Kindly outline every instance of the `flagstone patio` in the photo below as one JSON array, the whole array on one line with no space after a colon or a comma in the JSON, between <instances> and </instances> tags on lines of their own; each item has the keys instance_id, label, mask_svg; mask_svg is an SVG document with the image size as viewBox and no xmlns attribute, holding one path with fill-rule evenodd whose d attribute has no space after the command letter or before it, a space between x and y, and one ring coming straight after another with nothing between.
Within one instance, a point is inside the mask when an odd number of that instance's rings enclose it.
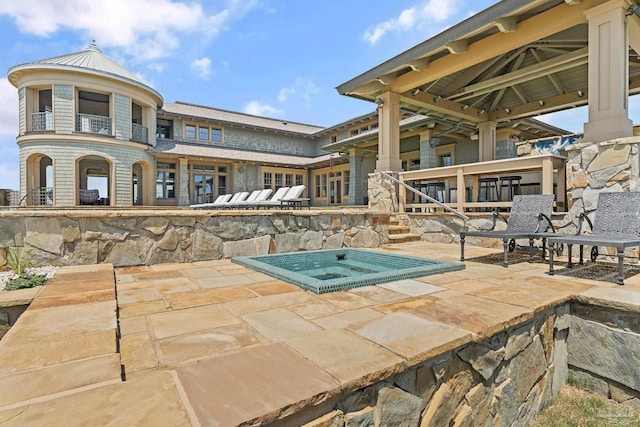
<instances>
[{"instance_id":1,"label":"flagstone patio","mask_svg":"<svg viewBox=\"0 0 640 427\"><path fill-rule=\"evenodd\" d=\"M337 396L384 379L439 354L526 321L545 309L576 298L614 307L627 307L640 312L640 274L626 279L624 288L614 284L559 275L546 276L546 263L518 263L506 268L472 260L496 251L469 246L466 270L319 295L223 260L114 269L111 265L63 267L46 288L0 293L0 305L33 301L0 343L0 421L5 425L235 425L245 422L269 421L296 412L305 407L330 408ZM384 247L378 250L456 262L460 249L455 245L415 242Z\"/></svg>"}]
</instances>

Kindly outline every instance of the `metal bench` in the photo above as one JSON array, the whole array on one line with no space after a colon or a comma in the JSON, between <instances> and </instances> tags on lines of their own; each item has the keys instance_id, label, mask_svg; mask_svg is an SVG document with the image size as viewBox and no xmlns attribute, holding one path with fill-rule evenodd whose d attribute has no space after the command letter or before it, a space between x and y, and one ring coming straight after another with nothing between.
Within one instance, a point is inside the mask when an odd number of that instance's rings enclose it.
<instances>
[{"instance_id":1,"label":"metal bench","mask_svg":"<svg viewBox=\"0 0 640 427\"><path fill-rule=\"evenodd\" d=\"M508 221L497 212L493 212L493 226L488 230L471 231L465 230L460 232L461 261L464 261L464 250L465 240L467 236L502 239L504 252L503 266L508 268L508 252L515 250L515 239L528 237L530 245L529 261L533 259L533 242L536 237L545 237L550 233L545 233L549 227L553 228L550 218L554 201L554 195L515 195L513 201ZM507 229L502 231L495 230L496 222L499 217L507 223Z\"/></svg>"},{"instance_id":2,"label":"metal bench","mask_svg":"<svg viewBox=\"0 0 640 427\"><path fill-rule=\"evenodd\" d=\"M598 246L608 246L616 248L618 261L618 276L615 282L620 285L624 285L624 252L626 248L640 246L640 192L604 192L599 194L595 217L592 225L585 215L581 215L591 224L592 234L564 235L560 234L547 239L550 247L554 244L565 243L568 248L568 267L573 268L571 250L573 245L580 245L580 259L579 264L583 264L583 249L585 245L592 246L590 260L595 261L598 255ZM548 275L554 275L553 264L554 266L553 251L550 251Z\"/></svg>"}]
</instances>

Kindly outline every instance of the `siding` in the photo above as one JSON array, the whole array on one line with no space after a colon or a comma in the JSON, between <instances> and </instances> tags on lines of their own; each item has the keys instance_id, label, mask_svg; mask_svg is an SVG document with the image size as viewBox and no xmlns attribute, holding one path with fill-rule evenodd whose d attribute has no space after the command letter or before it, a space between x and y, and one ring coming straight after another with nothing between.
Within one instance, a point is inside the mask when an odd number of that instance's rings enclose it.
<instances>
[{"instance_id":1,"label":"siding","mask_svg":"<svg viewBox=\"0 0 640 427\"><path fill-rule=\"evenodd\" d=\"M131 137L132 122L131 117L131 98L126 96L115 93L113 98L114 100L114 118L115 138L122 140L129 141Z\"/></svg>"},{"instance_id":2,"label":"siding","mask_svg":"<svg viewBox=\"0 0 640 427\"><path fill-rule=\"evenodd\" d=\"M73 86L67 85L54 85L53 90L54 128L57 133L71 133L75 130L74 107L74 99L73 101L74 90Z\"/></svg>"}]
</instances>

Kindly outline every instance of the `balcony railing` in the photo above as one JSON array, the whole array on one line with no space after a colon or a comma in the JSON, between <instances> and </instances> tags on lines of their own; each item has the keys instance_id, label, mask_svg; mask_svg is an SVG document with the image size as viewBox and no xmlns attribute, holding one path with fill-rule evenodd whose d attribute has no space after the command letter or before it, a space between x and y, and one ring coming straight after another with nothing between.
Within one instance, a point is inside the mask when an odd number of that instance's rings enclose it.
<instances>
[{"instance_id":1,"label":"balcony railing","mask_svg":"<svg viewBox=\"0 0 640 427\"><path fill-rule=\"evenodd\" d=\"M132 135L131 140L137 142L149 143L148 142L148 128L144 126L134 123L132 123Z\"/></svg>"},{"instance_id":2,"label":"balcony railing","mask_svg":"<svg viewBox=\"0 0 640 427\"><path fill-rule=\"evenodd\" d=\"M112 135L111 118L103 116L78 113L77 115L76 130L77 132L93 133L105 135Z\"/></svg>"},{"instance_id":3,"label":"balcony railing","mask_svg":"<svg viewBox=\"0 0 640 427\"><path fill-rule=\"evenodd\" d=\"M568 209L566 198L565 157L546 154L541 155L466 164L413 171L400 172L399 180L415 188L424 186L431 182L441 183L441 202L461 212L471 209L487 209L510 208L511 200L479 200L480 190L480 178L490 176L513 175L517 173L527 183L522 185L534 186L531 191L537 194L556 194L556 212ZM408 209L415 210L438 208L435 203L425 203L418 200L412 203L405 188L400 186L398 190L400 212L404 212ZM501 187L497 189L498 193L502 191Z\"/></svg>"},{"instance_id":4,"label":"balcony railing","mask_svg":"<svg viewBox=\"0 0 640 427\"><path fill-rule=\"evenodd\" d=\"M53 115L51 111L45 112L39 112L31 114L31 131L49 131L53 130Z\"/></svg>"}]
</instances>

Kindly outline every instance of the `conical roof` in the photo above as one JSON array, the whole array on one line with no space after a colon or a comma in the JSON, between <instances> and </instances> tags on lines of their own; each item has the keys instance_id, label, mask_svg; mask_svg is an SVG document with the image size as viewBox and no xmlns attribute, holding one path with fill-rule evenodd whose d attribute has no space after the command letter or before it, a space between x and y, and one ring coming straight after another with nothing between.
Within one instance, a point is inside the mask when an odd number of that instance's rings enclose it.
<instances>
[{"instance_id":1,"label":"conical roof","mask_svg":"<svg viewBox=\"0 0 640 427\"><path fill-rule=\"evenodd\" d=\"M87 48L79 52L73 53L35 61L15 66L9 69L8 76L10 82L15 85L21 71L25 71L31 69L74 69L77 71L87 72L121 80L147 90L156 95L162 104L162 96L154 89L144 82L137 76L102 53L102 52L95 43L91 43Z\"/></svg>"}]
</instances>

